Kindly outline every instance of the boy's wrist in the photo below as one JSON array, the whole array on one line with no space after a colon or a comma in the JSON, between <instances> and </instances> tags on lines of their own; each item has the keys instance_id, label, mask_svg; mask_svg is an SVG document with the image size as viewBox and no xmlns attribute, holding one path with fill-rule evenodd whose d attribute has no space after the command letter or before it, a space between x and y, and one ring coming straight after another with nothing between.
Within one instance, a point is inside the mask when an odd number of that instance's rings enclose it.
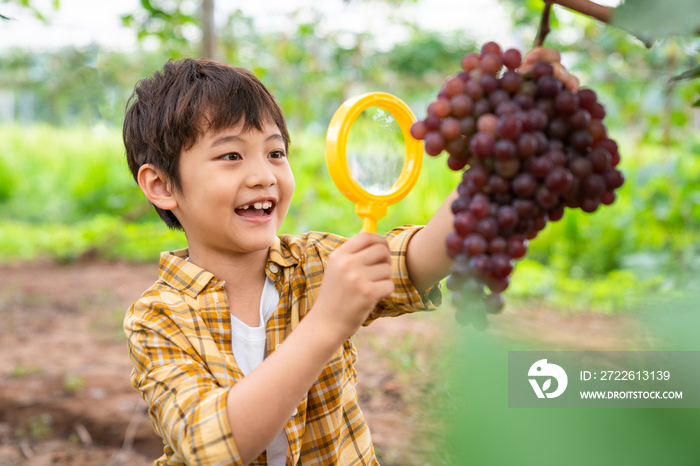
<instances>
[{"instance_id":1,"label":"boy's wrist","mask_svg":"<svg viewBox=\"0 0 700 466\"><path fill-rule=\"evenodd\" d=\"M334 348L333 351L346 340L351 337L354 331L342 322L341 318L332 316L324 306L323 302L318 301L300 323L301 326L304 323L314 331L314 335L322 336L324 344Z\"/></svg>"}]
</instances>

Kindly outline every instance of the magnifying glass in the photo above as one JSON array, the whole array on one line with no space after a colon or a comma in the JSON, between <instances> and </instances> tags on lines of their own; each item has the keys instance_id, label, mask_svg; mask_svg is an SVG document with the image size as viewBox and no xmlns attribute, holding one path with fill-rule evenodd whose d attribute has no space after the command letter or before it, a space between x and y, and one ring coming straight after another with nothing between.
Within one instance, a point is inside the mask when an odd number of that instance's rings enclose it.
<instances>
[{"instance_id":1,"label":"magnifying glass","mask_svg":"<svg viewBox=\"0 0 700 466\"><path fill-rule=\"evenodd\" d=\"M345 101L334 114L329 125L326 138L326 160L331 177L340 192L355 205L355 212L363 221L361 232L376 232L378 220L387 215L387 207L398 202L406 196L414 186L419 176L423 158L423 143L410 135L410 126L416 119L409 107L401 100L388 93L375 92L355 96ZM399 125L405 146L405 158L402 169L395 183L384 193L373 193L362 187L352 175L347 156L348 137L351 127L359 115L370 107L379 107L388 111Z\"/></svg>"}]
</instances>

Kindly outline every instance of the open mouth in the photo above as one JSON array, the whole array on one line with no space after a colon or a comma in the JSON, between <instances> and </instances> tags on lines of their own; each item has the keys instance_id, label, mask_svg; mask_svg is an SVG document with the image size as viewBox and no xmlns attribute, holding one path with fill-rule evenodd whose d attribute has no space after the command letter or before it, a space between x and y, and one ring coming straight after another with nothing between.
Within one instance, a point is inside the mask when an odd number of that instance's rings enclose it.
<instances>
[{"instance_id":1,"label":"open mouth","mask_svg":"<svg viewBox=\"0 0 700 466\"><path fill-rule=\"evenodd\" d=\"M271 201L264 201L258 202L249 205L245 205L235 209L236 214L243 217L250 218L260 218L268 216L273 212L275 207L275 203Z\"/></svg>"}]
</instances>

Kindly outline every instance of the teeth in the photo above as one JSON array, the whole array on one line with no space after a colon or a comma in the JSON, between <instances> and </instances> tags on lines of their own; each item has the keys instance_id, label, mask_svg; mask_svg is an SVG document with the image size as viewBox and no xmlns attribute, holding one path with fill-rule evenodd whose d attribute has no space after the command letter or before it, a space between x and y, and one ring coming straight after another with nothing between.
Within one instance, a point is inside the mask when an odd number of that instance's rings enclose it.
<instances>
[{"instance_id":1,"label":"teeth","mask_svg":"<svg viewBox=\"0 0 700 466\"><path fill-rule=\"evenodd\" d=\"M251 205L246 205L239 208L239 209L244 210L245 210L252 207L256 209L268 209L272 207L272 202L268 201L263 201L265 202L258 202Z\"/></svg>"}]
</instances>

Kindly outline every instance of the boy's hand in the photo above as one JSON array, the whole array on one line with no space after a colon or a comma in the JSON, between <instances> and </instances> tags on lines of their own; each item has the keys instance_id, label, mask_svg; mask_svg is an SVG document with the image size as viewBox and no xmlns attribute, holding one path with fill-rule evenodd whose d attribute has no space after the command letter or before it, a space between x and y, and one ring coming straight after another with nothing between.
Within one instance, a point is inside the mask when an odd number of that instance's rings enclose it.
<instances>
[{"instance_id":1,"label":"boy's hand","mask_svg":"<svg viewBox=\"0 0 700 466\"><path fill-rule=\"evenodd\" d=\"M361 233L349 240L332 252L326 265L323 280L314 308L323 313L325 323L339 332L338 336L343 340L349 338L362 324L378 301L388 297L394 292L389 244L383 236L373 233Z\"/></svg>"},{"instance_id":2,"label":"boy's hand","mask_svg":"<svg viewBox=\"0 0 700 466\"><path fill-rule=\"evenodd\" d=\"M547 61L551 63L554 69L554 75L563 82L565 87L573 91L577 91L579 86L579 82L577 77L568 73L561 63L561 56L559 51L555 49L542 47L535 47L526 54L523 60L522 64L518 70L521 74L530 70L535 63L542 61Z\"/></svg>"}]
</instances>

